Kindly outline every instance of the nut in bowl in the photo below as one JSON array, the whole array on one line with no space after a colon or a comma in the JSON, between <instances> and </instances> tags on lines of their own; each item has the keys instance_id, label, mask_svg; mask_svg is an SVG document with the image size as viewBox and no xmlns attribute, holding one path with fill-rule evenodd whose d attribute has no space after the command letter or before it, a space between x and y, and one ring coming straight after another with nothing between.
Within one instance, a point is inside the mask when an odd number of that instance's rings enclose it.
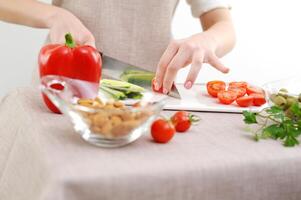
<instances>
[{"instance_id":1,"label":"nut in bowl","mask_svg":"<svg viewBox=\"0 0 301 200\"><path fill-rule=\"evenodd\" d=\"M94 91L94 83L55 76L46 76L42 78L41 87L43 93L47 95L50 100L57 106L62 113L70 118L76 132L79 133L84 140L95 145L103 147L118 147L123 146L132 142L148 131L151 123L159 114L163 107L164 101L153 103L146 102L142 100L139 107L125 106L122 102L100 98L88 91ZM58 83L64 86L64 90L56 90L51 87L52 84L58 84ZM77 95L84 93L81 91L85 91L87 95Z\"/></svg>"}]
</instances>

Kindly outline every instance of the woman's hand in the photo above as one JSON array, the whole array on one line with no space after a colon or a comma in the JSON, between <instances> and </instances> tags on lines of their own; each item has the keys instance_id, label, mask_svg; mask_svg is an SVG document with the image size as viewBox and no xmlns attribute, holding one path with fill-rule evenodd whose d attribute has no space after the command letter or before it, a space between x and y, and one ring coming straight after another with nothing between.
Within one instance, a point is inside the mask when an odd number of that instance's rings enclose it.
<instances>
[{"instance_id":1,"label":"woman's hand","mask_svg":"<svg viewBox=\"0 0 301 200\"><path fill-rule=\"evenodd\" d=\"M214 9L200 16L200 18L204 32L197 34L185 39L172 41L169 45L159 61L156 76L156 82L155 87L159 88L163 87L163 91L166 95L171 88L174 80L179 69L191 64L191 68L185 82L185 86L187 89L191 88L197 77L203 63L208 63L215 68L223 73L227 73L230 70L222 64L218 58L229 52L235 46L235 33L230 14L229 9L225 8L217 8L219 9Z\"/></svg>"},{"instance_id":2,"label":"woman's hand","mask_svg":"<svg viewBox=\"0 0 301 200\"><path fill-rule=\"evenodd\" d=\"M65 42L65 38L64 38L66 33L70 32L72 35L77 44L85 45L89 45L95 47L95 41L94 37L88 29L84 26L80 20L68 11L60 8L59 7L57 12L53 17L49 19L49 21L48 25L50 29L50 34L49 32L51 44L52 43L63 43Z\"/></svg>"},{"instance_id":3,"label":"woman's hand","mask_svg":"<svg viewBox=\"0 0 301 200\"><path fill-rule=\"evenodd\" d=\"M50 39L52 43L64 43L65 40L64 37L66 33L71 32L75 40L78 44L95 46L95 40L93 36L89 30L80 22L80 20L68 11L58 7L41 2L37 1L27 0L9 0L7 1L1 1L0 6L0 20L3 20L7 22L19 24L39 28L50 28Z\"/></svg>"},{"instance_id":4,"label":"woman's hand","mask_svg":"<svg viewBox=\"0 0 301 200\"><path fill-rule=\"evenodd\" d=\"M191 68L184 85L188 89L190 89L195 81L203 63L208 63L215 68L224 73L226 73L230 70L222 64L219 59L215 54L216 48L216 44L213 38L209 37L211 36L205 32L197 34L185 39L179 40L175 40L171 42L162 56L159 62L156 75L156 80L155 87L159 88L163 87L163 93L167 94L170 90L175 79L178 71L189 64L191 64Z\"/></svg>"}]
</instances>

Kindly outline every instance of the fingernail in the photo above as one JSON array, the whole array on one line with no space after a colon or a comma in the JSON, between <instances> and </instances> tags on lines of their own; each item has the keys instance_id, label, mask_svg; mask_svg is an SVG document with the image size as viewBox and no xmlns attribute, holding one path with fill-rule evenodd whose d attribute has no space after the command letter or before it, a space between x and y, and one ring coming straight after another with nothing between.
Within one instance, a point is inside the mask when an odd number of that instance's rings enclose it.
<instances>
[{"instance_id":1,"label":"fingernail","mask_svg":"<svg viewBox=\"0 0 301 200\"><path fill-rule=\"evenodd\" d=\"M163 93L166 94L168 93L168 90L165 88L163 88Z\"/></svg>"},{"instance_id":2,"label":"fingernail","mask_svg":"<svg viewBox=\"0 0 301 200\"><path fill-rule=\"evenodd\" d=\"M190 89L192 86L192 82L191 81L187 81L184 86L185 86L186 89Z\"/></svg>"}]
</instances>

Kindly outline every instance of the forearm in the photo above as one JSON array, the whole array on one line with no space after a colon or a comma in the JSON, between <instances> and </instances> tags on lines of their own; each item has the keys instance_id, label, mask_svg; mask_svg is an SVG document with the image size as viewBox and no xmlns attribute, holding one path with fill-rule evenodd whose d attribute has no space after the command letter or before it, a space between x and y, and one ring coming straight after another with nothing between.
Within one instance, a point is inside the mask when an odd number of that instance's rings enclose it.
<instances>
[{"instance_id":1,"label":"forearm","mask_svg":"<svg viewBox=\"0 0 301 200\"><path fill-rule=\"evenodd\" d=\"M236 39L235 34L234 27L228 10L226 9L218 9L201 17L201 21L203 26L204 32L203 32L213 44L215 53L218 57L222 57L223 56L229 52L234 48Z\"/></svg>"},{"instance_id":2,"label":"forearm","mask_svg":"<svg viewBox=\"0 0 301 200\"><path fill-rule=\"evenodd\" d=\"M49 28L52 19L56 14L56 13L60 11L60 8L40 2L33 0L0 0L0 20L12 23L29 26L39 28Z\"/></svg>"}]
</instances>

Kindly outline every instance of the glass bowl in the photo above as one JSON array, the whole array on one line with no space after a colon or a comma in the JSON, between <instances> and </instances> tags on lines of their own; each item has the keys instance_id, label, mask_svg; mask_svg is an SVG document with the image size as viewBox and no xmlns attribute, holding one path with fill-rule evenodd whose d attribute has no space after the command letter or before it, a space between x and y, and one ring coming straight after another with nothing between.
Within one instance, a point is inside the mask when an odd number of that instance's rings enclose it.
<instances>
[{"instance_id":1,"label":"glass bowl","mask_svg":"<svg viewBox=\"0 0 301 200\"><path fill-rule=\"evenodd\" d=\"M289 78L288 78L275 81L269 82L263 85L263 87L266 92L269 105L275 105L274 101L273 100L274 97L279 94L284 96L285 97L292 97L300 100L301 88L301 78L293 77ZM286 92L281 92L282 89L286 89L288 91Z\"/></svg>"},{"instance_id":2,"label":"glass bowl","mask_svg":"<svg viewBox=\"0 0 301 200\"><path fill-rule=\"evenodd\" d=\"M147 102L142 99L139 107L126 106L120 102L109 100L111 99L99 98L92 100L97 96L98 84L81 80L77 80L59 76L51 76L44 76L41 80L41 90L63 114L69 117L73 125L75 131L80 134L84 140L92 144L102 147L118 147L126 145L138 139L140 136L149 131L150 126L154 119L158 116L164 105L164 100L155 103ZM51 86L58 84L63 86L62 90L55 89ZM97 90L95 96L95 89Z\"/></svg>"}]
</instances>

